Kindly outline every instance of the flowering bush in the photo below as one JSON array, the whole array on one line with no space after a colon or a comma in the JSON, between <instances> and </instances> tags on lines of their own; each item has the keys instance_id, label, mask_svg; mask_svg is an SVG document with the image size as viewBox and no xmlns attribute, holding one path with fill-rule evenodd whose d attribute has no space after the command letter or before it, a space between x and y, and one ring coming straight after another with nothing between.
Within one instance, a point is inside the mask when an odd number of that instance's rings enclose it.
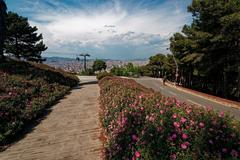
<instances>
[{"instance_id":1,"label":"flowering bush","mask_svg":"<svg viewBox=\"0 0 240 160\"><path fill-rule=\"evenodd\" d=\"M51 105L66 94L70 89L70 88L78 84L78 79L74 76L60 70L57 70L48 66L41 64L37 64L18 61L8 60L0 64L0 79L1 77L0 86L0 146L5 144L23 128L25 124L29 122L33 119L37 117L46 107Z\"/></svg>"},{"instance_id":2,"label":"flowering bush","mask_svg":"<svg viewBox=\"0 0 240 160\"><path fill-rule=\"evenodd\" d=\"M103 129L104 143L104 155L105 159L127 159L138 160L142 159L146 160L164 159L240 159L240 124L228 115L224 114L223 112L217 113L210 108L203 108L195 106L190 106L173 98L167 98L158 93L144 87L132 80L113 77L106 77L99 82L100 88L100 101L101 103L100 118Z\"/></svg>"}]
</instances>

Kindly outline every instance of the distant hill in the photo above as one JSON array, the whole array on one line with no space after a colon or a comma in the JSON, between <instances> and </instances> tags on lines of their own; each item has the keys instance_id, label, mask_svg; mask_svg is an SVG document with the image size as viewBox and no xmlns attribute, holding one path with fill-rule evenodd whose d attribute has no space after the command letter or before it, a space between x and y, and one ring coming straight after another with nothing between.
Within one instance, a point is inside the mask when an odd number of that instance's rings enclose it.
<instances>
[{"instance_id":1,"label":"distant hill","mask_svg":"<svg viewBox=\"0 0 240 160\"><path fill-rule=\"evenodd\" d=\"M74 72L78 72L83 69L83 59L80 59L80 62L76 61L76 59L72 58L54 57L46 57L45 56L46 60L44 63L57 68L60 68L66 71ZM120 66L124 65L128 63L133 63L134 65L141 66L145 65L148 63L148 59L142 59L124 60L120 60L104 59L100 59L103 60L107 63L107 68L108 70L112 68L114 66ZM95 59L93 59L89 58L88 60L87 58L87 67L90 68L91 68Z\"/></svg>"},{"instance_id":2,"label":"distant hill","mask_svg":"<svg viewBox=\"0 0 240 160\"><path fill-rule=\"evenodd\" d=\"M72 58L58 57L44 57L46 58L46 62L45 63L53 62L64 61L73 61L77 60Z\"/></svg>"},{"instance_id":3,"label":"distant hill","mask_svg":"<svg viewBox=\"0 0 240 160\"><path fill-rule=\"evenodd\" d=\"M60 57L43 57L46 58L46 62L50 62L65 61L76 61L76 59L74 58ZM115 59L101 59L99 60L110 61L122 61L126 62L131 61L148 61L147 57L146 59L131 59L127 60ZM90 61L94 61L95 59L88 58L87 60Z\"/></svg>"}]
</instances>

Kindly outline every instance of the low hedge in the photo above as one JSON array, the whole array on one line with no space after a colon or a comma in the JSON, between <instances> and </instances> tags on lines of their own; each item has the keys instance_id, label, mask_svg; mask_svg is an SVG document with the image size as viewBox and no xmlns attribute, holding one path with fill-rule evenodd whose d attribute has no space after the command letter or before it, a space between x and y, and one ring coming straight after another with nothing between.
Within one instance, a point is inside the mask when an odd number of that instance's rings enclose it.
<instances>
[{"instance_id":1,"label":"low hedge","mask_svg":"<svg viewBox=\"0 0 240 160\"><path fill-rule=\"evenodd\" d=\"M0 79L1 77L0 86L0 146L3 146L7 144L12 141L18 132L22 130L26 124L30 122L43 112L45 108L54 104L58 100L64 96L72 87L78 85L78 78L72 75L61 70L58 70L43 64L38 64L20 61L12 60L8 59L0 64Z\"/></svg>"},{"instance_id":2,"label":"low hedge","mask_svg":"<svg viewBox=\"0 0 240 160\"><path fill-rule=\"evenodd\" d=\"M100 89L100 104L101 102L100 118L103 129L104 143L104 159L115 160L121 159L144 160L155 160L176 159L180 160L211 159L240 159L240 123L228 115L222 112L217 113L210 108L204 108L195 106L191 106L180 102L173 98L167 98L158 93L144 87L132 80L113 77L105 77L99 83Z\"/></svg>"},{"instance_id":3,"label":"low hedge","mask_svg":"<svg viewBox=\"0 0 240 160\"><path fill-rule=\"evenodd\" d=\"M113 76L113 74L111 73L105 72L101 72L97 74L96 78L99 80L100 80L105 77L109 76Z\"/></svg>"}]
</instances>

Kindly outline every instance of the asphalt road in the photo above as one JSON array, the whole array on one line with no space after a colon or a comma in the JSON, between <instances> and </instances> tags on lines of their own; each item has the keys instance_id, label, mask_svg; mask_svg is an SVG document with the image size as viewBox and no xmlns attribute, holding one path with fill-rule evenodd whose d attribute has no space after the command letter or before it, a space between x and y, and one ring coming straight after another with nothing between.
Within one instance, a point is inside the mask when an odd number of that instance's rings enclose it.
<instances>
[{"instance_id":1,"label":"asphalt road","mask_svg":"<svg viewBox=\"0 0 240 160\"><path fill-rule=\"evenodd\" d=\"M227 113L227 112L229 113L237 119L240 120L240 109L234 108L217 103L210 100L205 99L185 92L180 91L174 88L166 86L164 86L160 80L161 79L156 79L147 77L143 77L141 78L133 79L135 80L139 83L148 88L151 88L155 90L156 91L160 91L162 95L169 97L175 97L182 102L184 102L188 104L191 104L206 107L204 106L209 106L213 107L214 110L219 111L223 111Z\"/></svg>"}]
</instances>

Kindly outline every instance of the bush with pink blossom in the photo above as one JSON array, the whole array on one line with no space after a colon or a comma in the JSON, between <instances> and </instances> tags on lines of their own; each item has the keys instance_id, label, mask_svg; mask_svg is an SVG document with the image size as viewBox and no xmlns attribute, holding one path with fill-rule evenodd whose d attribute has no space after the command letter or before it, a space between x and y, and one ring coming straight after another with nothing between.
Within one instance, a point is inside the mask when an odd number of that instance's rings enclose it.
<instances>
[{"instance_id":1,"label":"bush with pink blossom","mask_svg":"<svg viewBox=\"0 0 240 160\"><path fill-rule=\"evenodd\" d=\"M0 129L0 149L8 143L13 141L18 133L29 123L31 122L46 109L46 107L53 105L58 100L64 96L72 87L78 84L78 78L75 76L65 72L48 66L43 64L38 64L7 59L5 60L7 61L1 62L0 67Z\"/></svg>"},{"instance_id":2,"label":"bush with pink blossom","mask_svg":"<svg viewBox=\"0 0 240 160\"><path fill-rule=\"evenodd\" d=\"M218 113L209 108L204 108L195 106L191 106L181 102L173 98L167 98L158 93L144 87L140 85L133 80L117 78L118 77L106 77L99 82L100 89L100 99L101 105L100 114L100 118L105 138L104 143L104 158L113 160L124 159L140 160L141 159L147 160L164 159L240 159L240 123L232 118L228 114Z\"/></svg>"}]
</instances>

